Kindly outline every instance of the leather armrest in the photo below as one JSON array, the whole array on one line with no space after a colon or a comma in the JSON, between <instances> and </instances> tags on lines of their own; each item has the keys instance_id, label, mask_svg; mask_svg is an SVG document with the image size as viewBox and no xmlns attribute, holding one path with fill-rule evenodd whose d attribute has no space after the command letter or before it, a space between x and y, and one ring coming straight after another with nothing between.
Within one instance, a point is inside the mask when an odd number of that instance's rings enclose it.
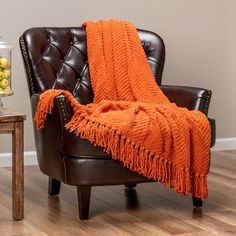
<instances>
[{"instance_id":1,"label":"leather armrest","mask_svg":"<svg viewBox=\"0 0 236 236\"><path fill-rule=\"evenodd\" d=\"M160 87L165 95L168 97L171 102L176 103L177 106L189 108L187 109L192 110L198 110L202 112L207 115L209 107L211 96L211 91L203 88L192 87L182 86L178 86L162 85Z\"/></svg>"},{"instance_id":2,"label":"leather armrest","mask_svg":"<svg viewBox=\"0 0 236 236\"><path fill-rule=\"evenodd\" d=\"M211 91L203 88L190 87L184 86L178 86L162 85L160 87L165 95L169 98L170 101L181 107L185 107L189 109L190 110L198 110L202 112L206 115L207 115L209 107L211 96ZM208 118L211 128L211 146L212 148L215 144L216 134L216 129L215 120L210 118Z\"/></svg>"},{"instance_id":3,"label":"leather armrest","mask_svg":"<svg viewBox=\"0 0 236 236\"><path fill-rule=\"evenodd\" d=\"M54 106L55 104L58 108L59 113L61 121L61 123L63 126L64 127L66 123L68 123L70 120L73 114L73 111L71 106L67 98L62 94L56 97L55 96L54 102Z\"/></svg>"},{"instance_id":4,"label":"leather armrest","mask_svg":"<svg viewBox=\"0 0 236 236\"><path fill-rule=\"evenodd\" d=\"M213 147L215 145L216 137L216 128L215 119L209 118L208 119L210 124L211 130L211 142L210 147Z\"/></svg>"},{"instance_id":5,"label":"leather armrest","mask_svg":"<svg viewBox=\"0 0 236 236\"><path fill-rule=\"evenodd\" d=\"M58 114L57 117L59 116L60 118L61 123L62 127L68 122L69 122L72 115L72 109L68 101L64 95L62 94L63 95L56 96L54 99L54 108ZM33 112L32 113L34 117L37 107L37 103L38 105L39 98L41 94L34 94L31 96L31 100L32 108Z\"/></svg>"},{"instance_id":6,"label":"leather armrest","mask_svg":"<svg viewBox=\"0 0 236 236\"><path fill-rule=\"evenodd\" d=\"M61 152L61 145L62 135L64 127L63 118L62 120L63 115L61 115L59 103L59 96L54 99L54 107L52 110L51 114L48 114L46 119L45 124L43 129L37 129L34 122L34 129L35 143L39 165L42 172L48 175L50 172L50 176L54 176L57 180L64 180L64 168L62 160L63 156ZM31 97L32 114L34 118L38 103L40 94L33 94ZM46 157L47 161L44 161Z\"/></svg>"}]
</instances>

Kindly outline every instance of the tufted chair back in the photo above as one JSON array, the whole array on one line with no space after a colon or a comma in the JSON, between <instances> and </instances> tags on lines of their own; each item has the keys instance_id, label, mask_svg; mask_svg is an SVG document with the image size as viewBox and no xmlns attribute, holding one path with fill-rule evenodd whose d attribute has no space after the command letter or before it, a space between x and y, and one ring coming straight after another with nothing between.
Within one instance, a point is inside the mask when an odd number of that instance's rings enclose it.
<instances>
[{"instance_id":1,"label":"tufted chair back","mask_svg":"<svg viewBox=\"0 0 236 236\"><path fill-rule=\"evenodd\" d=\"M36 94L52 88L57 89L64 89L69 90L80 103L83 104L91 103L93 100L93 94L90 82L87 55L85 30L81 27L71 28L47 28L39 27L37 28L32 28L24 32L24 33L20 39L21 48L24 59L25 66L28 79L28 84L30 95ZM165 48L162 39L154 33L142 30L138 30L139 35L149 63L158 84L161 85L161 80L165 58Z\"/></svg>"}]
</instances>

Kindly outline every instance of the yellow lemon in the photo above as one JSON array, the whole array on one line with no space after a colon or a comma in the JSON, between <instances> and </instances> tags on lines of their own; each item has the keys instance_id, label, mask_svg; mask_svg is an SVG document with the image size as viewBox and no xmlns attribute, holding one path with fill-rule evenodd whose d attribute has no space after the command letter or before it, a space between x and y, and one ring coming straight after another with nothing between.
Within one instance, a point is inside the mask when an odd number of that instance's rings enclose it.
<instances>
[{"instance_id":1,"label":"yellow lemon","mask_svg":"<svg viewBox=\"0 0 236 236\"><path fill-rule=\"evenodd\" d=\"M9 86L7 87L3 90L4 92L9 94L11 90Z\"/></svg>"},{"instance_id":2,"label":"yellow lemon","mask_svg":"<svg viewBox=\"0 0 236 236\"><path fill-rule=\"evenodd\" d=\"M0 57L0 68L4 69L8 69L10 67L10 63L6 58L2 57L1 59Z\"/></svg>"},{"instance_id":3,"label":"yellow lemon","mask_svg":"<svg viewBox=\"0 0 236 236\"><path fill-rule=\"evenodd\" d=\"M9 79L11 75L11 74L10 70L5 69L5 70L2 71L4 79Z\"/></svg>"},{"instance_id":4,"label":"yellow lemon","mask_svg":"<svg viewBox=\"0 0 236 236\"><path fill-rule=\"evenodd\" d=\"M9 83L7 79L4 79L0 81L0 87L3 89L7 88Z\"/></svg>"}]
</instances>

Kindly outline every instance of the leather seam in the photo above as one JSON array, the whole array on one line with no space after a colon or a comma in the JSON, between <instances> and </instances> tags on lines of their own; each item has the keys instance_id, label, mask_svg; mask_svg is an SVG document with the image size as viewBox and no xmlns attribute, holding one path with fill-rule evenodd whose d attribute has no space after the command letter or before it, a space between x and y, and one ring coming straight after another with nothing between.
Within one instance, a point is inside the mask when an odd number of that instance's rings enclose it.
<instances>
[{"instance_id":1,"label":"leather seam","mask_svg":"<svg viewBox=\"0 0 236 236\"><path fill-rule=\"evenodd\" d=\"M71 44L71 47L75 48L85 59L86 57L85 61L87 61L87 57L83 54L85 53L81 53L83 52L77 47L73 44ZM76 41L75 40L75 42L76 42Z\"/></svg>"},{"instance_id":2,"label":"leather seam","mask_svg":"<svg viewBox=\"0 0 236 236\"><path fill-rule=\"evenodd\" d=\"M161 66L162 67L163 67L165 66L156 61L147 57L147 60L150 61L151 61Z\"/></svg>"},{"instance_id":3,"label":"leather seam","mask_svg":"<svg viewBox=\"0 0 236 236\"><path fill-rule=\"evenodd\" d=\"M33 69L34 72L38 66L42 61L43 60L45 55L46 55L47 52L49 52L50 46L49 44L42 54L41 57L38 62L34 65L32 69Z\"/></svg>"},{"instance_id":4,"label":"leather seam","mask_svg":"<svg viewBox=\"0 0 236 236\"><path fill-rule=\"evenodd\" d=\"M60 84L66 91L67 89L61 82L57 80L57 79L56 77L55 82L53 86L54 90L55 88L56 83Z\"/></svg>"}]
</instances>

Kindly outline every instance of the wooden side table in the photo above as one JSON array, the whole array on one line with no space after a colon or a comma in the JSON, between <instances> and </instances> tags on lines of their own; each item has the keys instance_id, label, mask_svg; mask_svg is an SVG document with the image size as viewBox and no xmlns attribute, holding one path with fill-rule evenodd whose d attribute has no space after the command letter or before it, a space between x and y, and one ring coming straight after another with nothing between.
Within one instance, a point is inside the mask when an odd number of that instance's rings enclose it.
<instances>
[{"instance_id":1,"label":"wooden side table","mask_svg":"<svg viewBox=\"0 0 236 236\"><path fill-rule=\"evenodd\" d=\"M0 134L8 133L12 133L12 215L14 220L19 220L23 219L24 215L24 158L23 154L24 148L24 121L27 117L25 115L15 112L13 112L3 108L0 108Z\"/></svg>"}]
</instances>

